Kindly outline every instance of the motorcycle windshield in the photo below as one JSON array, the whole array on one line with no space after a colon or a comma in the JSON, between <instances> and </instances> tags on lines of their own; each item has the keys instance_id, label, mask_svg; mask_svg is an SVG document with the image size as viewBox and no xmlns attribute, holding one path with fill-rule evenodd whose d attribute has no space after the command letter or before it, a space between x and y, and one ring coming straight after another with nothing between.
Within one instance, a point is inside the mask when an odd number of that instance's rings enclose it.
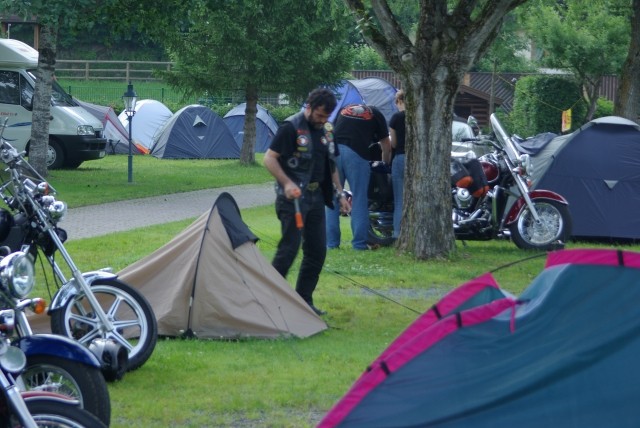
<instances>
[{"instance_id":1,"label":"motorcycle windshield","mask_svg":"<svg viewBox=\"0 0 640 428\"><path fill-rule=\"evenodd\" d=\"M519 154L515 147L511 141L509 136L504 129L502 125L495 114L491 114L490 119L492 128L500 145L505 151L508 157L511 161L515 163L519 158Z\"/></svg>"}]
</instances>

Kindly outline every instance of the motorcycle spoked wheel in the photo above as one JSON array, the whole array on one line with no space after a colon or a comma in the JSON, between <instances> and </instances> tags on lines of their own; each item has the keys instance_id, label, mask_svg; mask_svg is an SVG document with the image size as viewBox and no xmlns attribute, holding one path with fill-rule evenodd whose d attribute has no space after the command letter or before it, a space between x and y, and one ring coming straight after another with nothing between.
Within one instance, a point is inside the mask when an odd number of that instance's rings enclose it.
<instances>
[{"instance_id":1,"label":"motorcycle spoked wheel","mask_svg":"<svg viewBox=\"0 0 640 428\"><path fill-rule=\"evenodd\" d=\"M393 244L395 240L393 237L393 227L392 213L381 213L377 216L369 215L369 224L367 241L369 245L388 246Z\"/></svg>"},{"instance_id":2,"label":"motorcycle spoked wheel","mask_svg":"<svg viewBox=\"0 0 640 428\"><path fill-rule=\"evenodd\" d=\"M370 224L369 228L367 242L372 245L387 246L393 245L394 239L392 236L392 230L375 226Z\"/></svg>"},{"instance_id":3,"label":"motorcycle spoked wheel","mask_svg":"<svg viewBox=\"0 0 640 428\"><path fill-rule=\"evenodd\" d=\"M151 355L155 347L157 339L157 324L154 313L148 301L136 290L118 279L98 279L92 283L91 290L98 300L101 306L116 328L105 335L100 333L99 320L93 311L89 302L84 294L80 294L69 300L65 306L52 312L51 317L51 327L53 333L69 337L87 346L95 339L100 337L111 339L125 347L128 351L128 358L127 371L132 371L142 366Z\"/></svg>"},{"instance_id":4,"label":"motorcycle spoked wheel","mask_svg":"<svg viewBox=\"0 0 640 428\"><path fill-rule=\"evenodd\" d=\"M554 200L534 200L532 201L540 219L539 223L536 222L530 210L525 206L517 220L509 226L511 238L517 247L523 249L551 250L556 249L558 241L564 243L569 239L572 226L571 217L567 206Z\"/></svg>"},{"instance_id":5,"label":"motorcycle spoked wheel","mask_svg":"<svg viewBox=\"0 0 640 428\"><path fill-rule=\"evenodd\" d=\"M26 391L43 391L57 393L79 401L81 407L98 417L105 425L109 426L111 412L110 397L106 383L99 367L93 367L73 361L49 355L35 355L27 357L27 364L25 369L20 375Z\"/></svg>"},{"instance_id":6,"label":"motorcycle spoked wheel","mask_svg":"<svg viewBox=\"0 0 640 428\"><path fill-rule=\"evenodd\" d=\"M38 427L78 428L106 428L107 426L91 413L79 407L69 403L63 403L49 399L30 398L26 402L27 407ZM21 426L15 415L12 414L10 426Z\"/></svg>"}]
</instances>

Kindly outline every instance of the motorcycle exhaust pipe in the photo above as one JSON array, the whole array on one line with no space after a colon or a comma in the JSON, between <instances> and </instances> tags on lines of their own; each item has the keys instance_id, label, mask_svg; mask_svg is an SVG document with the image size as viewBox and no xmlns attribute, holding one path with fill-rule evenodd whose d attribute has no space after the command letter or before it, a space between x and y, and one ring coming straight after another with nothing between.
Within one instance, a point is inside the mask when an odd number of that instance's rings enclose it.
<instances>
[{"instance_id":1,"label":"motorcycle exhaust pipe","mask_svg":"<svg viewBox=\"0 0 640 428\"><path fill-rule=\"evenodd\" d=\"M99 338L93 340L89 346L89 350L97 357L101 364L101 370L106 381L110 382L122 379L127 370L128 360L128 352L125 347L110 339Z\"/></svg>"},{"instance_id":2,"label":"motorcycle exhaust pipe","mask_svg":"<svg viewBox=\"0 0 640 428\"><path fill-rule=\"evenodd\" d=\"M465 219L459 221L460 226L461 225L475 221L478 217L479 218L482 213L482 211L483 210L479 209L475 211L474 211L471 216Z\"/></svg>"}]
</instances>

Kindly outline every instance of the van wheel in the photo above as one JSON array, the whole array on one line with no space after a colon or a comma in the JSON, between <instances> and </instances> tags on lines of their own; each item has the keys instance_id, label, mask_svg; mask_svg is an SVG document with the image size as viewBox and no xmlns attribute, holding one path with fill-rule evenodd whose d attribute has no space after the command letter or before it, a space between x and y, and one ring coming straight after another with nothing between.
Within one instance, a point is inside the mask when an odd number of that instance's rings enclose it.
<instances>
[{"instance_id":1,"label":"van wheel","mask_svg":"<svg viewBox=\"0 0 640 428\"><path fill-rule=\"evenodd\" d=\"M53 140L50 140L47 149L47 165L48 169L58 169L62 167L64 163L64 158L65 156L60 144Z\"/></svg>"}]
</instances>

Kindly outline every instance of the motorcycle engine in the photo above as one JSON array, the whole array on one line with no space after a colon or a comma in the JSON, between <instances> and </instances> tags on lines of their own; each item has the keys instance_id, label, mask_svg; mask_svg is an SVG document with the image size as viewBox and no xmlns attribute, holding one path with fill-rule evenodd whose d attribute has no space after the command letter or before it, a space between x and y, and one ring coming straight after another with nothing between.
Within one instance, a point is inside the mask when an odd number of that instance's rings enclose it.
<instances>
[{"instance_id":1,"label":"motorcycle engine","mask_svg":"<svg viewBox=\"0 0 640 428\"><path fill-rule=\"evenodd\" d=\"M454 200L458 209L468 209L473 201L473 198L471 194L468 189L458 187L454 195Z\"/></svg>"}]
</instances>

